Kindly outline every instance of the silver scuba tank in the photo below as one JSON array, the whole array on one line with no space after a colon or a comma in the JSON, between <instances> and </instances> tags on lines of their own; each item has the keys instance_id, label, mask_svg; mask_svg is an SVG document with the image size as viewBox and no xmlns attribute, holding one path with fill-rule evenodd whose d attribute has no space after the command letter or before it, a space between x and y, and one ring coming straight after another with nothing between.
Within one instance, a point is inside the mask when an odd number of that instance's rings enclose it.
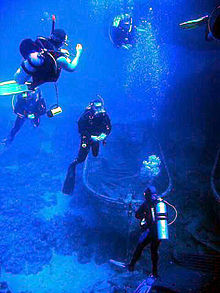
<instances>
[{"instance_id":1,"label":"silver scuba tank","mask_svg":"<svg viewBox=\"0 0 220 293\"><path fill-rule=\"evenodd\" d=\"M168 230L168 222L167 209L166 204L162 201L158 201L156 205L156 217L157 227L158 239L160 240L169 239Z\"/></svg>"}]
</instances>

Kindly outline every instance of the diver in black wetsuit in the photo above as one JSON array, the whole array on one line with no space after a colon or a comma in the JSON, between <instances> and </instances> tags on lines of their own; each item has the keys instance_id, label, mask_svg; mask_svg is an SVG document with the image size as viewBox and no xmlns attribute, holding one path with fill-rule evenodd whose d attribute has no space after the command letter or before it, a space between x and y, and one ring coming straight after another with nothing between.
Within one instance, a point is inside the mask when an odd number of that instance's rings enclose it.
<instances>
[{"instance_id":1,"label":"diver in black wetsuit","mask_svg":"<svg viewBox=\"0 0 220 293\"><path fill-rule=\"evenodd\" d=\"M73 72L78 64L79 59L82 52L82 45L77 44L76 49L76 55L72 62L69 58L69 52L66 50L61 48L65 43L67 39L67 36L64 30L60 29L54 29L49 38L42 37L38 37L34 42L30 39L26 39L21 42L20 47L20 52L24 59L21 65L15 74L14 78L17 83L23 84L31 78L32 78L32 82L28 89L33 89L38 86L46 82L56 82L60 75L61 70L63 69L70 72Z\"/></svg>"},{"instance_id":2,"label":"diver in black wetsuit","mask_svg":"<svg viewBox=\"0 0 220 293\"><path fill-rule=\"evenodd\" d=\"M133 271L136 263L140 257L144 248L150 243L151 254L152 268L152 275L157 278L158 272L158 249L161 241L157 238L157 228L155 216L155 206L158 199L159 198L157 194L155 186L148 186L144 193L145 199L144 203L140 207L135 213L135 217L141 221L140 224L142 231L143 231L140 237L137 245L134 252L129 264L127 266L129 271Z\"/></svg>"},{"instance_id":3,"label":"diver in black wetsuit","mask_svg":"<svg viewBox=\"0 0 220 293\"><path fill-rule=\"evenodd\" d=\"M192 29L202 25L204 25L206 26L206 30L205 37L207 41L218 40L220 40L220 6L219 6L215 8L210 15L206 15L197 19L192 20L181 23L180 26L183 29Z\"/></svg>"},{"instance_id":4,"label":"diver in black wetsuit","mask_svg":"<svg viewBox=\"0 0 220 293\"><path fill-rule=\"evenodd\" d=\"M110 39L114 45L115 47L120 48L130 49L133 45L135 41L134 39L135 29L135 28L133 24L133 19L130 14L125 13L127 14L122 14L115 17L110 27L109 34Z\"/></svg>"},{"instance_id":5,"label":"diver in black wetsuit","mask_svg":"<svg viewBox=\"0 0 220 293\"><path fill-rule=\"evenodd\" d=\"M11 144L15 137L15 136L18 132L24 123L26 119L30 119L32 122L34 127L38 127L40 123L40 116L45 114L46 112L46 105L45 101L42 97L42 94L39 88L37 88L33 91L27 92L13 96L16 100L14 107L13 105L13 110L17 117L14 125L10 132L9 136L2 141L1 144L7 146Z\"/></svg>"},{"instance_id":6,"label":"diver in black wetsuit","mask_svg":"<svg viewBox=\"0 0 220 293\"><path fill-rule=\"evenodd\" d=\"M62 192L69 195L73 193L75 182L75 169L77 164L84 162L89 152L90 148L92 149L92 154L96 157L98 156L100 143L101 142L105 144L107 136L111 133L111 124L110 119L104 108L103 100L99 98L90 102L89 106L87 107L85 111L81 116L78 121L78 130L81 137L81 141L79 150L77 158L71 163L68 169Z\"/></svg>"}]
</instances>

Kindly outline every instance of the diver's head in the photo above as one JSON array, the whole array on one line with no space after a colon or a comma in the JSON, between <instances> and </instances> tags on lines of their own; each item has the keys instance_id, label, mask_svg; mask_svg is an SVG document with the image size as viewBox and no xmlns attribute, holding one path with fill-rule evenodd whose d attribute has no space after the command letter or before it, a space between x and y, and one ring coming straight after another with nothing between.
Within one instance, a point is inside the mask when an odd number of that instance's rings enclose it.
<instances>
[{"instance_id":1,"label":"diver's head","mask_svg":"<svg viewBox=\"0 0 220 293\"><path fill-rule=\"evenodd\" d=\"M67 40L67 35L63 29L55 29L52 33L49 38L51 42L56 46L54 47L60 48Z\"/></svg>"},{"instance_id":2,"label":"diver's head","mask_svg":"<svg viewBox=\"0 0 220 293\"><path fill-rule=\"evenodd\" d=\"M146 189L144 193L145 198L148 202L152 203L157 200L158 196L155 186L151 185L149 185Z\"/></svg>"},{"instance_id":3,"label":"diver's head","mask_svg":"<svg viewBox=\"0 0 220 293\"><path fill-rule=\"evenodd\" d=\"M102 115L106 112L104 107L104 103L102 99L100 98L96 98L98 99L95 99L90 102L90 106L93 111L95 116Z\"/></svg>"}]
</instances>

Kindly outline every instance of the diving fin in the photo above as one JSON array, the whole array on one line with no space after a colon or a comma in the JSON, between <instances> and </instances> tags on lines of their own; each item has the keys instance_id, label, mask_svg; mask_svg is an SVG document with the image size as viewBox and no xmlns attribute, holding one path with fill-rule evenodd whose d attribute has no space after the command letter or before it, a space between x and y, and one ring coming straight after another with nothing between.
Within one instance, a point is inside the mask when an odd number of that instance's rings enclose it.
<instances>
[{"instance_id":1,"label":"diving fin","mask_svg":"<svg viewBox=\"0 0 220 293\"><path fill-rule=\"evenodd\" d=\"M127 268L126 264L122 262L116 261L112 259L110 259L109 262L114 265L120 268L124 268L122 269Z\"/></svg>"},{"instance_id":2,"label":"diving fin","mask_svg":"<svg viewBox=\"0 0 220 293\"><path fill-rule=\"evenodd\" d=\"M134 292L135 293L146 293L150 292L151 289L156 280L156 278L151 276L150 276L142 282L137 288Z\"/></svg>"},{"instance_id":3,"label":"diving fin","mask_svg":"<svg viewBox=\"0 0 220 293\"><path fill-rule=\"evenodd\" d=\"M72 195L73 191L74 191L75 181L75 171L76 165L75 163L71 163L69 167L67 173L63 186L62 191L63 193L68 195Z\"/></svg>"},{"instance_id":4,"label":"diving fin","mask_svg":"<svg viewBox=\"0 0 220 293\"><path fill-rule=\"evenodd\" d=\"M11 81L1 82L0 85L0 96L4 96L17 94L26 92L30 91L28 87L28 84L19 84L14 80L9 80Z\"/></svg>"}]
</instances>

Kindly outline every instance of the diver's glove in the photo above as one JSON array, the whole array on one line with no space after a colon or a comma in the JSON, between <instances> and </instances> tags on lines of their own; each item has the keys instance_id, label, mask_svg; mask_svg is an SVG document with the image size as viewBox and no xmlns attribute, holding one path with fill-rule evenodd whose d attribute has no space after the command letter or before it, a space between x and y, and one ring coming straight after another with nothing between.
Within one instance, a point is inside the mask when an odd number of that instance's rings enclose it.
<instances>
[{"instance_id":1,"label":"diver's glove","mask_svg":"<svg viewBox=\"0 0 220 293\"><path fill-rule=\"evenodd\" d=\"M30 119L35 119L35 115L33 114L28 114L27 118L28 117Z\"/></svg>"},{"instance_id":2,"label":"diver's glove","mask_svg":"<svg viewBox=\"0 0 220 293\"><path fill-rule=\"evenodd\" d=\"M98 136L98 140L101 141L106 140L104 139L108 136L104 133L100 133L102 134Z\"/></svg>"},{"instance_id":3,"label":"diver's glove","mask_svg":"<svg viewBox=\"0 0 220 293\"><path fill-rule=\"evenodd\" d=\"M98 136L93 136L92 134L91 139L96 142L96 141L100 141L98 139Z\"/></svg>"},{"instance_id":4,"label":"diver's glove","mask_svg":"<svg viewBox=\"0 0 220 293\"><path fill-rule=\"evenodd\" d=\"M98 136L91 136L91 139L94 141L101 141L106 140L104 139L108 136L104 133L102 133Z\"/></svg>"}]
</instances>

